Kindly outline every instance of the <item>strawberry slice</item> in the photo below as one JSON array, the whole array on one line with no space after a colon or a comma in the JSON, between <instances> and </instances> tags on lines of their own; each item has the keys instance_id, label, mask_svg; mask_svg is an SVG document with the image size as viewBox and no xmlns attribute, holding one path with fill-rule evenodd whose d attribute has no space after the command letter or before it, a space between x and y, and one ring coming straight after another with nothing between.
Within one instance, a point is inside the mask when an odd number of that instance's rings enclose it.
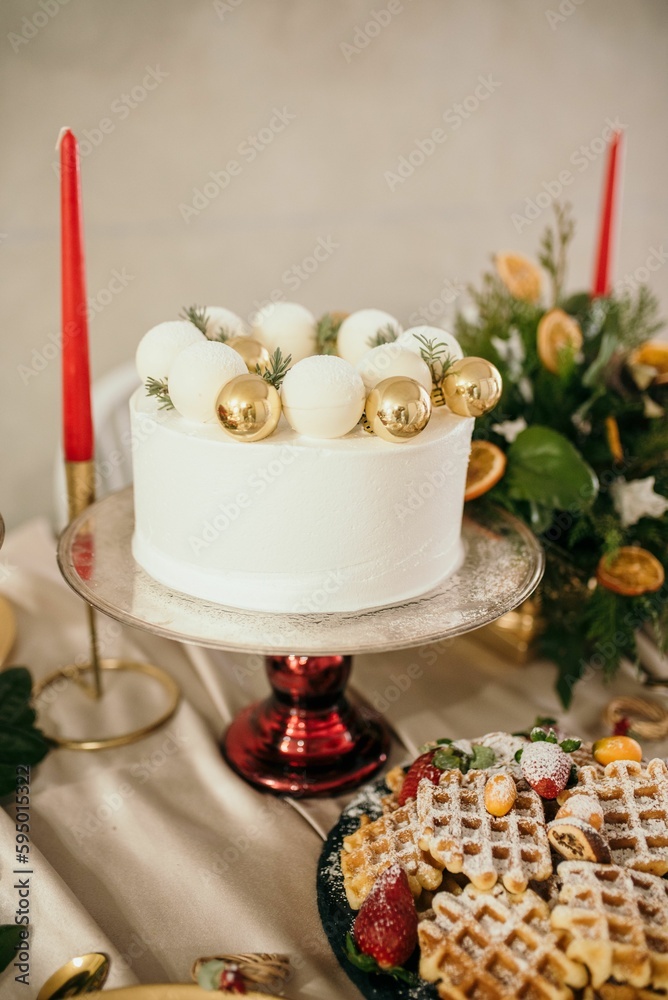
<instances>
[{"instance_id":1,"label":"strawberry slice","mask_svg":"<svg viewBox=\"0 0 668 1000\"><path fill-rule=\"evenodd\" d=\"M412 763L406 775L398 797L399 806L403 806L408 800L416 798L418 785L424 777L434 784L438 785L443 771L432 763L435 754L438 748L425 752Z\"/></svg>"},{"instance_id":2,"label":"strawberry slice","mask_svg":"<svg viewBox=\"0 0 668 1000\"><path fill-rule=\"evenodd\" d=\"M405 871L398 864L394 864L380 875L361 907L354 923L353 934L355 942L361 952L374 958L381 969L387 969L401 965L409 959L417 944L418 915Z\"/></svg>"}]
</instances>

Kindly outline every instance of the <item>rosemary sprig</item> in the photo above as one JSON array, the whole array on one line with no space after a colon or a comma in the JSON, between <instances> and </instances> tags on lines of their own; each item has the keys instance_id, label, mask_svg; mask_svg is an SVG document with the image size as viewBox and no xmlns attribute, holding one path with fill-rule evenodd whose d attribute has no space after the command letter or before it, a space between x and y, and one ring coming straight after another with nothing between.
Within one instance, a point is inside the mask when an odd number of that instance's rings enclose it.
<instances>
[{"instance_id":1,"label":"rosemary sprig","mask_svg":"<svg viewBox=\"0 0 668 1000\"><path fill-rule=\"evenodd\" d=\"M183 319L190 321L202 334L206 335L208 318L206 308L194 305L183 309L180 315Z\"/></svg>"},{"instance_id":2,"label":"rosemary sprig","mask_svg":"<svg viewBox=\"0 0 668 1000\"><path fill-rule=\"evenodd\" d=\"M389 323L380 328L373 337L369 338L368 343L369 347L371 348L394 342L398 339L400 331L393 324Z\"/></svg>"},{"instance_id":3,"label":"rosemary sprig","mask_svg":"<svg viewBox=\"0 0 668 1000\"><path fill-rule=\"evenodd\" d=\"M454 360L449 353L446 345L441 342L417 333L414 338L421 344L420 351L421 356L429 368L434 386L439 386L447 372L454 362Z\"/></svg>"},{"instance_id":4,"label":"rosemary sprig","mask_svg":"<svg viewBox=\"0 0 668 1000\"><path fill-rule=\"evenodd\" d=\"M553 306L557 305L561 298L566 272L566 260L568 247L574 235L575 229L575 223L571 216L571 207L569 203L562 205L554 203L555 223L554 229L548 227L541 238L539 255L539 261L551 277Z\"/></svg>"},{"instance_id":5,"label":"rosemary sprig","mask_svg":"<svg viewBox=\"0 0 668 1000\"><path fill-rule=\"evenodd\" d=\"M343 321L343 315L337 316L330 313L325 313L318 321L316 331L316 338L318 353L326 355L332 355L336 353L338 331Z\"/></svg>"},{"instance_id":6,"label":"rosemary sprig","mask_svg":"<svg viewBox=\"0 0 668 1000\"><path fill-rule=\"evenodd\" d=\"M150 377L146 381L145 386L147 395L156 398L158 401L160 409L173 409L174 407L169 395L167 379L160 380Z\"/></svg>"},{"instance_id":7,"label":"rosemary sprig","mask_svg":"<svg viewBox=\"0 0 668 1000\"><path fill-rule=\"evenodd\" d=\"M264 371L258 363L256 366L255 372L262 377L278 390L292 362L292 358L290 354L284 359L280 348L277 347L270 359L269 367Z\"/></svg>"}]
</instances>

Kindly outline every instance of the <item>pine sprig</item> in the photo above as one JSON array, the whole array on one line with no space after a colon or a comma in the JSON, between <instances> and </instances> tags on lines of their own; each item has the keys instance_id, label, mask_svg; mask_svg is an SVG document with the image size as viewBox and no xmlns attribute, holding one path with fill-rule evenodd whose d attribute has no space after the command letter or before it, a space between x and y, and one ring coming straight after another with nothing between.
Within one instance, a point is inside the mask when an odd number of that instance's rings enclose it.
<instances>
[{"instance_id":1,"label":"pine sprig","mask_svg":"<svg viewBox=\"0 0 668 1000\"><path fill-rule=\"evenodd\" d=\"M180 317L192 323L200 332L206 336L207 330L208 316L205 307L195 305L188 307L184 307L180 315Z\"/></svg>"},{"instance_id":2,"label":"pine sprig","mask_svg":"<svg viewBox=\"0 0 668 1000\"><path fill-rule=\"evenodd\" d=\"M377 331L375 335L368 339L369 348L372 348L394 342L398 339L400 332L397 327L390 323L388 323Z\"/></svg>"},{"instance_id":3,"label":"pine sprig","mask_svg":"<svg viewBox=\"0 0 668 1000\"><path fill-rule=\"evenodd\" d=\"M560 300L565 280L568 247L573 238L575 231L575 225L571 215L571 206L567 203L562 206L556 202L554 206L555 216L555 227L546 229L541 240L538 258L540 263L550 276L552 285L552 303L555 307Z\"/></svg>"},{"instance_id":4,"label":"pine sprig","mask_svg":"<svg viewBox=\"0 0 668 1000\"><path fill-rule=\"evenodd\" d=\"M330 313L326 313L317 321L316 334L316 340L318 353L325 355L336 355L338 331L344 319L343 315L334 315Z\"/></svg>"},{"instance_id":5,"label":"pine sprig","mask_svg":"<svg viewBox=\"0 0 668 1000\"><path fill-rule=\"evenodd\" d=\"M440 385L447 372L454 362L445 344L434 339L421 334L416 334L415 338L420 344L420 353L422 358L429 368L434 386Z\"/></svg>"},{"instance_id":6,"label":"pine sprig","mask_svg":"<svg viewBox=\"0 0 668 1000\"><path fill-rule=\"evenodd\" d=\"M268 368L263 370L259 364L256 365L256 374L258 374L277 389L280 389L282 383L292 363L292 358L290 354L284 359L280 348L276 348L270 359Z\"/></svg>"},{"instance_id":7,"label":"pine sprig","mask_svg":"<svg viewBox=\"0 0 668 1000\"><path fill-rule=\"evenodd\" d=\"M154 397L158 402L159 408L168 410L175 408L170 397L168 387L168 379L161 380L150 377L146 380L145 387L147 396Z\"/></svg>"}]
</instances>

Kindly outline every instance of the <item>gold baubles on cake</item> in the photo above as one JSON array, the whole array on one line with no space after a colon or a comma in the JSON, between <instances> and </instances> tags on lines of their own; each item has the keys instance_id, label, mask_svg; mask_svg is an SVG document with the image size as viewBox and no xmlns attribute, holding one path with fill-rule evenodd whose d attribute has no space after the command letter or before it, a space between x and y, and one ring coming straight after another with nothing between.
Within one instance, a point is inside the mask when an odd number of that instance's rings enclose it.
<instances>
[{"instance_id":1,"label":"gold baubles on cake","mask_svg":"<svg viewBox=\"0 0 668 1000\"><path fill-rule=\"evenodd\" d=\"M258 374L238 375L222 387L216 402L216 414L220 424L225 433L238 441L253 442L266 438L276 429L281 413L281 402L278 392L272 385Z\"/></svg>"},{"instance_id":2,"label":"gold baubles on cake","mask_svg":"<svg viewBox=\"0 0 668 1000\"><path fill-rule=\"evenodd\" d=\"M429 421L432 407L430 398L424 387L415 380L404 376L395 376L383 380L374 387L367 398L365 409L365 417L371 430L382 439L394 443L403 443L412 439L424 429Z\"/></svg>"},{"instance_id":3,"label":"gold baubles on cake","mask_svg":"<svg viewBox=\"0 0 668 1000\"><path fill-rule=\"evenodd\" d=\"M234 336L226 341L227 346L235 350L240 354L250 373L256 374L256 366L260 365L261 373L269 369L271 357L267 348L258 340L254 338L246 336Z\"/></svg>"},{"instance_id":4,"label":"gold baubles on cake","mask_svg":"<svg viewBox=\"0 0 668 1000\"><path fill-rule=\"evenodd\" d=\"M476 357L466 357L454 363L448 370L442 382L443 391L448 407L455 413L462 416L479 417L491 410L499 402L502 392L502 381L500 373L494 365L485 359Z\"/></svg>"}]
</instances>

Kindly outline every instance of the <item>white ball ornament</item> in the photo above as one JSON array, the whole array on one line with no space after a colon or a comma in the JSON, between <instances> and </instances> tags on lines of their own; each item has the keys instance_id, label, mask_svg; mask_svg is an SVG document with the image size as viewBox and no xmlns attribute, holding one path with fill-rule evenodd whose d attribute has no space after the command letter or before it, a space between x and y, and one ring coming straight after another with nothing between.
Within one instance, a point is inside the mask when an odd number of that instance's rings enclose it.
<instances>
[{"instance_id":1,"label":"white ball ornament","mask_svg":"<svg viewBox=\"0 0 668 1000\"><path fill-rule=\"evenodd\" d=\"M376 309L364 309L352 313L344 320L339 329L337 337L337 355L356 366L363 356L373 345L374 340L380 331L385 331L388 327L398 334L402 332L402 327L394 317L384 311Z\"/></svg>"},{"instance_id":2,"label":"white ball ornament","mask_svg":"<svg viewBox=\"0 0 668 1000\"><path fill-rule=\"evenodd\" d=\"M317 351L316 332L316 319L308 309L296 303L277 302L270 303L259 310L252 320L252 334L273 354L276 348L280 348L284 358L291 354L293 365Z\"/></svg>"},{"instance_id":3,"label":"white ball ornament","mask_svg":"<svg viewBox=\"0 0 668 1000\"><path fill-rule=\"evenodd\" d=\"M357 369L363 380L367 394L382 380L395 376L403 376L413 379L423 386L427 393L431 393L432 387L432 380L429 368L419 355L395 342L373 348L365 354L357 365Z\"/></svg>"},{"instance_id":4,"label":"white ball ornament","mask_svg":"<svg viewBox=\"0 0 668 1000\"><path fill-rule=\"evenodd\" d=\"M153 327L144 335L138 345L135 358L138 374L144 383L150 378L161 380L169 377L172 365L179 352L188 347L203 341L203 334L188 320L166 321Z\"/></svg>"},{"instance_id":5,"label":"white ball ornament","mask_svg":"<svg viewBox=\"0 0 668 1000\"><path fill-rule=\"evenodd\" d=\"M192 421L203 423L216 419L216 402L221 389L232 379L238 375L247 374L247 367L239 354L225 344L202 339L200 335L200 342L189 347L179 353L172 366L168 386L170 398L176 410L185 418Z\"/></svg>"},{"instance_id":6,"label":"white ball ornament","mask_svg":"<svg viewBox=\"0 0 668 1000\"><path fill-rule=\"evenodd\" d=\"M222 330L226 338L249 335L244 322L237 314L224 307L214 306L208 306L204 309L206 317L206 336L211 340L219 340Z\"/></svg>"},{"instance_id":7,"label":"white ball ornament","mask_svg":"<svg viewBox=\"0 0 668 1000\"><path fill-rule=\"evenodd\" d=\"M416 338L421 337L434 341L438 344L443 344L452 361L463 359L463 351L457 339L449 332L440 328L424 325L410 328L402 333L398 339L397 343L419 355L424 345Z\"/></svg>"},{"instance_id":8,"label":"white ball ornament","mask_svg":"<svg viewBox=\"0 0 668 1000\"><path fill-rule=\"evenodd\" d=\"M364 409L366 394L362 378L349 363L339 357L322 355L309 357L298 363L288 371L281 388L283 412L289 424L297 433L315 438L330 439L344 436L356 426Z\"/></svg>"}]
</instances>

